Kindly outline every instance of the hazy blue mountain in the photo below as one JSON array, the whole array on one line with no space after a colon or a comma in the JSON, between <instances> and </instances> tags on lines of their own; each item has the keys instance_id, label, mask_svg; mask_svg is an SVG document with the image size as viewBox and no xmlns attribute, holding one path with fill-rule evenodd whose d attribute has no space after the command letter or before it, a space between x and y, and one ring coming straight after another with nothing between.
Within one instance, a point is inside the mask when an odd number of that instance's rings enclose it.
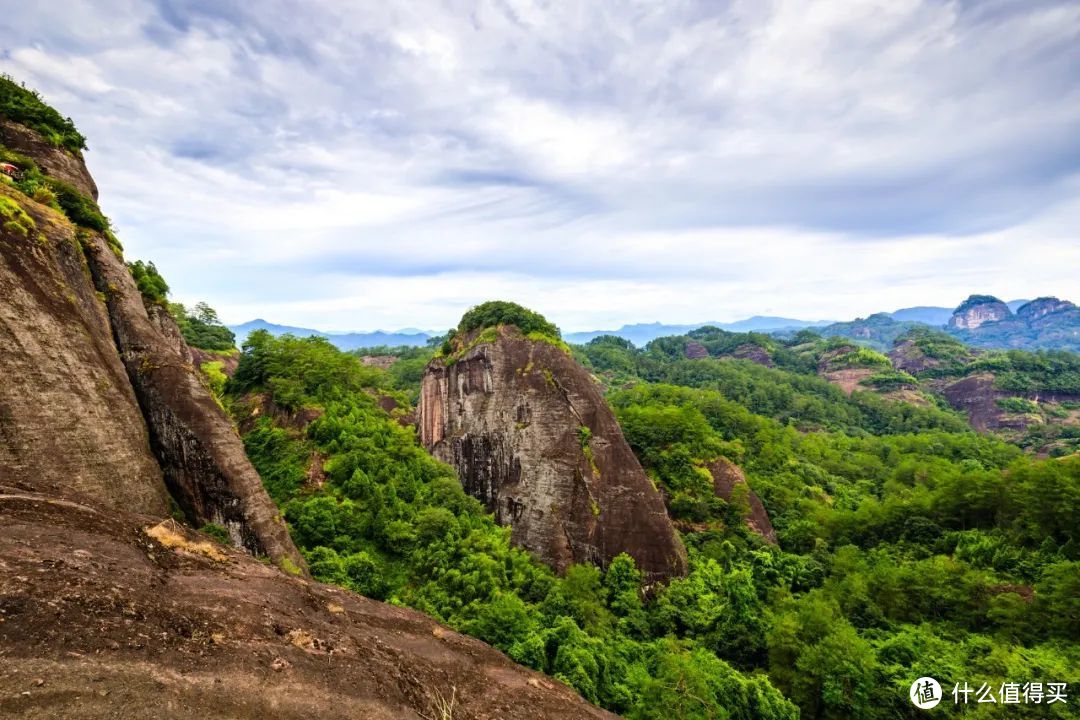
<instances>
[{"instance_id":1,"label":"hazy blue mountain","mask_svg":"<svg viewBox=\"0 0 1080 720\"><path fill-rule=\"evenodd\" d=\"M894 320L901 322L916 322L934 326L942 326L947 323L953 312L953 308L930 306L915 306L917 307L904 308L886 314Z\"/></svg>"},{"instance_id":2,"label":"hazy blue mountain","mask_svg":"<svg viewBox=\"0 0 1080 720\"><path fill-rule=\"evenodd\" d=\"M257 319L237 325L228 326L235 334L240 344L254 330L263 329L275 336L290 334L300 337L315 336L325 337L333 344L344 351L381 345L398 346L420 346L425 344L430 334L417 330L410 332L387 332L383 331L363 332L349 332L335 333L306 328L282 325L268 322L262 319Z\"/></svg>"},{"instance_id":3,"label":"hazy blue mountain","mask_svg":"<svg viewBox=\"0 0 1080 720\"><path fill-rule=\"evenodd\" d=\"M567 342L581 344L603 335L613 335L626 339L638 346L642 346L659 337L681 335L704 326L711 326L734 332L747 332L754 331L769 332L798 329L808 327L821 327L829 325L831 321L810 321L770 316L752 316L754 317L728 323L718 322L708 322L683 325L656 323L644 323L625 325L616 330L602 330L568 333L563 334Z\"/></svg>"}]
</instances>

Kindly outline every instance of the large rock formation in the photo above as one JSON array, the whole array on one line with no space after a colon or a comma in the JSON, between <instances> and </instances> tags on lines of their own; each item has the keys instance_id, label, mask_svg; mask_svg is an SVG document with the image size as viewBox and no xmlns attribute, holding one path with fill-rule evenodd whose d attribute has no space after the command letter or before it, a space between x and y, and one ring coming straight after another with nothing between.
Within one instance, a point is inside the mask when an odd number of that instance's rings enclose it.
<instances>
[{"instance_id":1,"label":"large rock formation","mask_svg":"<svg viewBox=\"0 0 1080 720\"><path fill-rule=\"evenodd\" d=\"M363 598L347 591L292 577L247 556L215 544L170 521L113 510L88 498L65 498L8 487L0 483L0 717L102 720L118 718L328 720L416 720L438 718L526 720L531 718L592 719L615 717L591 705L557 681L518 666L493 648L444 628L420 613Z\"/></svg>"},{"instance_id":2,"label":"large rock formation","mask_svg":"<svg viewBox=\"0 0 1080 720\"><path fill-rule=\"evenodd\" d=\"M160 308L146 305L122 259L102 235L74 227L61 212L35 202L8 184L0 184L0 196L9 212L25 212L28 219L21 228L7 221L0 230L0 336L6 341L0 369L7 379L0 388L0 479L27 489L56 494L78 490L115 507L157 515L168 514L170 494L194 524L217 523L227 527L236 542L252 552L302 570L304 563L252 465L233 426L199 378L174 321ZM40 139L34 131L4 120L1 138L82 193L97 193L81 159Z\"/></svg>"},{"instance_id":3,"label":"large rock formation","mask_svg":"<svg viewBox=\"0 0 1080 720\"><path fill-rule=\"evenodd\" d=\"M958 307L948 321L948 328L955 330L974 330L987 323L998 322L1012 318L1013 314L1007 305L996 297L984 295L972 295Z\"/></svg>"},{"instance_id":4,"label":"large rock formation","mask_svg":"<svg viewBox=\"0 0 1080 720\"><path fill-rule=\"evenodd\" d=\"M1054 297L1041 297L1027 303L1017 309L1016 316L1030 325L1037 325L1045 322L1050 316L1068 313L1075 313L1079 310L1074 303Z\"/></svg>"},{"instance_id":5,"label":"large rock formation","mask_svg":"<svg viewBox=\"0 0 1080 720\"><path fill-rule=\"evenodd\" d=\"M748 529L764 538L769 544L776 545L779 541L765 508L757 494L749 487L744 473L741 468L725 458L719 457L706 467L713 478L714 491L717 496L728 502L746 503L746 516L745 521Z\"/></svg>"},{"instance_id":6,"label":"large rock formation","mask_svg":"<svg viewBox=\"0 0 1080 720\"><path fill-rule=\"evenodd\" d=\"M686 573L686 553L666 513L662 498L644 473L593 379L563 349L547 341L526 339L516 327L504 326L456 338L456 354L433 360L424 376L419 409L420 440L435 456L456 467L466 491L483 502L501 524L511 525L513 543L529 550L560 572L572 563L588 562L603 565L622 552L630 554L652 582Z\"/></svg>"},{"instance_id":7,"label":"large rock formation","mask_svg":"<svg viewBox=\"0 0 1080 720\"><path fill-rule=\"evenodd\" d=\"M124 367L115 347L106 308L94 289L76 231L62 216L25 198L14 189L0 183L0 197L19 203L37 226L30 236L0 227L0 370L5 378L0 383L0 480L23 489L55 494L72 490L94 496L104 505L155 515L168 514L168 497L158 463L151 451L147 429Z\"/></svg>"}]
</instances>

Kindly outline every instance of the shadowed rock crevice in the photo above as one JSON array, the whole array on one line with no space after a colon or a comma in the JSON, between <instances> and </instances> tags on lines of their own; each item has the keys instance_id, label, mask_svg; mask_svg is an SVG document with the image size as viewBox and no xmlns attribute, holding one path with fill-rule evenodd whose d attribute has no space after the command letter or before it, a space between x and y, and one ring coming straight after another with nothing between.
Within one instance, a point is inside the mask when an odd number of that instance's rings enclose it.
<instances>
[{"instance_id":1,"label":"shadowed rock crevice","mask_svg":"<svg viewBox=\"0 0 1080 720\"><path fill-rule=\"evenodd\" d=\"M103 237L92 234L84 243L89 266L98 290L105 295L115 341L149 429L152 446L162 468L168 488L186 515L196 526L212 522L227 528L234 541L256 555L267 555L277 563L287 562L299 569L305 565L292 542L277 509L262 486L261 480L248 460L238 433L200 380L172 318L158 308L149 313L125 264L114 254Z\"/></svg>"}]
</instances>

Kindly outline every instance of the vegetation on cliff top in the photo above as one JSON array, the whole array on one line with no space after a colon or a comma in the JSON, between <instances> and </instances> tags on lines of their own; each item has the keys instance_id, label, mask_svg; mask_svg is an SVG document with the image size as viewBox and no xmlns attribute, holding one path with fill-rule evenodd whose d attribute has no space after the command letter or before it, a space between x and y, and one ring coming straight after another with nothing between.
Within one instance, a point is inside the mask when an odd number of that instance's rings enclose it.
<instances>
[{"instance_id":1,"label":"vegetation on cliff top","mask_svg":"<svg viewBox=\"0 0 1080 720\"><path fill-rule=\"evenodd\" d=\"M464 314L457 328L458 334L463 334L475 329L506 325L515 325L525 334L537 333L559 339L561 334L558 328L541 315L516 303L505 301L489 301L472 308Z\"/></svg>"},{"instance_id":2,"label":"vegetation on cliff top","mask_svg":"<svg viewBox=\"0 0 1080 720\"><path fill-rule=\"evenodd\" d=\"M46 104L38 93L23 86L7 75L0 75L0 115L31 128L55 146L64 148L72 152L77 152L86 149L86 138L77 130L71 118L65 118L53 108Z\"/></svg>"}]
</instances>

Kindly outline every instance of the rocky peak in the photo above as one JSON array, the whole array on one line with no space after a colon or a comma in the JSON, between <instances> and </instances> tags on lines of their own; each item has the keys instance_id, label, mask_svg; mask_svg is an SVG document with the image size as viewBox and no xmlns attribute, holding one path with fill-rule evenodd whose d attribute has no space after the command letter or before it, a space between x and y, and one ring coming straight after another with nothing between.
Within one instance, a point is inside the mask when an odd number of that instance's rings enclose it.
<instances>
[{"instance_id":1,"label":"rocky peak","mask_svg":"<svg viewBox=\"0 0 1080 720\"><path fill-rule=\"evenodd\" d=\"M1004 302L995 297L986 295L972 295L959 306L954 312L948 323L948 328L963 330L974 330L987 323L1000 321L1009 319L1013 317L1012 312Z\"/></svg>"},{"instance_id":2,"label":"rocky peak","mask_svg":"<svg viewBox=\"0 0 1080 720\"><path fill-rule=\"evenodd\" d=\"M1075 304L1066 300L1061 300L1055 297L1042 297L1031 301L1018 308L1016 315L1025 322L1030 324L1040 320L1050 315L1078 309Z\"/></svg>"},{"instance_id":3,"label":"rocky peak","mask_svg":"<svg viewBox=\"0 0 1080 720\"><path fill-rule=\"evenodd\" d=\"M686 573L686 553L666 513L662 497L651 483L624 438L614 416L589 373L574 360L557 339L535 333L527 335L513 325L470 329L455 336L449 356L434 359L425 372L419 407L420 440L435 456L456 468L466 491L484 503L500 523L512 527L512 540L560 572L573 563L591 563L603 566L623 551L633 557L650 582L660 581Z\"/></svg>"}]
</instances>

